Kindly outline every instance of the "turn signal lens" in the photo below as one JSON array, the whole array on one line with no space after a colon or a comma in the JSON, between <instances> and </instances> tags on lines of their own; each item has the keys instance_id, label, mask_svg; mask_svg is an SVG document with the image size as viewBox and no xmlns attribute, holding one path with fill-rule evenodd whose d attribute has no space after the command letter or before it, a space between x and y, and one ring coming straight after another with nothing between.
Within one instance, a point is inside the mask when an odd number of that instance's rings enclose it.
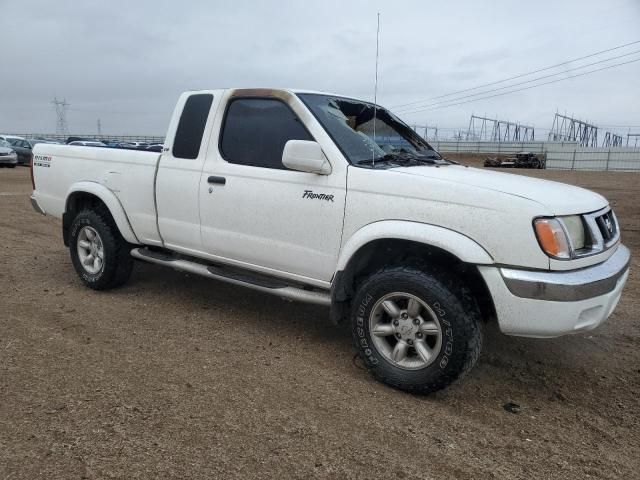
<instances>
[{"instance_id":1,"label":"turn signal lens","mask_svg":"<svg viewBox=\"0 0 640 480\"><path fill-rule=\"evenodd\" d=\"M570 249L568 240L565 232L560 222L556 219L551 219L544 218L535 220L534 225L536 235L541 247L546 254L555 258L566 259L570 259Z\"/></svg>"}]
</instances>

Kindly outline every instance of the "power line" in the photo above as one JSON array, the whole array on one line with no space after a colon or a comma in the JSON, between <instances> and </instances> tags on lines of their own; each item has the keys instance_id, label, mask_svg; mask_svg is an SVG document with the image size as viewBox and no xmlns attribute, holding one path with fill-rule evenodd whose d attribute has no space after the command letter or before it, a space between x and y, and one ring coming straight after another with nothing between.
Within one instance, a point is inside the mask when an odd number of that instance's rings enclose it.
<instances>
[{"instance_id":1,"label":"power line","mask_svg":"<svg viewBox=\"0 0 640 480\"><path fill-rule=\"evenodd\" d=\"M423 108L402 112L402 113L407 114L416 113L429 110L435 110L464 104L509 94L527 90L538 87L590 74L616 67L640 61L640 58L611 65L597 69L563 78L557 79L526 87L506 92L499 93L482 97L449 104L438 106Z\"/></svg>"},{"instance_id":2,"label":"power line","mask_svg":"<svg viewBox=\"0 0 640 480\"><path fill-rule=\"evenodd\" d=\"M444 100L425 105L421 105L410 108L410 110L415 108L430 107L441 104L482 95L493 92L503 90L549 78L564 74L569 72L604 63L621 58L640 53L640 49L629 53L601 60L555 73L538 77L533 79L504 86L493 89L458 97L448 100ZM403 109L400 109L399 112L402 113Z\"/></svg>"},{"instance_id":3,"label":"power line","mask_svg":"<svg viewBox=\"0 0 640 480\"><path fill-rule=\"evenodd\" d=\"M425 102L451 96L461 93L463 93L485 87L494 85L545 71L570 63L599 55L605 53L623 48L632 45L640 43L640 40L628 43L597 52L584 56L565 61L557 64L532 71L504 79L473 87L430 98L392 106L391 108L396 108Z\"/></svg>"}]
</instances>

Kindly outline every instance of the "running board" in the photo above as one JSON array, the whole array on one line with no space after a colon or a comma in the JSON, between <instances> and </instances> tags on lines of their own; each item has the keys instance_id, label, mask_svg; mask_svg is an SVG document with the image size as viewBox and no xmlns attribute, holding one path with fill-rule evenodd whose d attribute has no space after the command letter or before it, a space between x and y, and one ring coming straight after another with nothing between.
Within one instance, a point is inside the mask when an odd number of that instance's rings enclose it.
<instances>
[{"instance_id":1,"label":"running board","mask_svg":"<svg viewBox=\"0 0 640 480\"><path fill-rule=\"evenodd\" d=\"M204 264L160 252L152 251L145 248L134 248L130 253L134 258L155 264L167 266L175 269L245 287L291 300L321 305L329 306L331 302L329 293L316 290L309 290L288 284L281 280L264 275L247 271Z\"/></svg>"}]
</instances>

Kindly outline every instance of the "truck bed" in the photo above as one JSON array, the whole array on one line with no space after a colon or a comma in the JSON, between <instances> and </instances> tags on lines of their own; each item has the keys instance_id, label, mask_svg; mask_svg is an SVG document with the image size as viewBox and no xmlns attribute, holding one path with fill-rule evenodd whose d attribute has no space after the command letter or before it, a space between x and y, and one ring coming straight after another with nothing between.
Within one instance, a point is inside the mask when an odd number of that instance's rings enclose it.
<instances>
[{"instance_id":1,"label":"truck bed","mask_svg":"<svg viewBox=\"0 0 640 480\"><path fill-rule=\"evenodd\" d=\"M156 223L156 213L154 199L154 178L157 164L160 157L160 153L119 149L47 144L42 143L35 146L33 171L36 188L34 194L38 202L48 215L61 218L65 210L65 201L76 184L87 182L103 185L116 196L126 213L129 223L137 238L143 243L158 244L160 240Z\"/></svg>"}]
</instances>

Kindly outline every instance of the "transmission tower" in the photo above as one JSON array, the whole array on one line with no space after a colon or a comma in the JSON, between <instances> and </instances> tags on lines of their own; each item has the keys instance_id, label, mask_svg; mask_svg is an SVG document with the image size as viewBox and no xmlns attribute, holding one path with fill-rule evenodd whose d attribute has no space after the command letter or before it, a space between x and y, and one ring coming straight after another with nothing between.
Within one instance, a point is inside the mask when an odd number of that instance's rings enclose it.
<instances>
[{"instance_id":1,"label":"transmission tower","mask_svg":"<svg viewBox=\"0 0 640 480\"><path fill-rule=\"evenodd\" d=\"M99 119L97 119L97 131L99 138L102 135L101 130L101 120Z\"/></svg>"},{"instance_id":2,"label":"transmission tower","mask_svg":"<svg viewBox=\"0 0 640 480\"><path fill-rule=\"evenodd\" d=\"M465 140L465 135L462 130L457 130L456 132L455 130L452 136L452 139L457 141L461 141Z\"/></svg>"},{"instance_id":3,"label":"transmission tower","mask_svg":"<svg viewBox=\"0 0 640 480\"><path fill-rule=\"evenodd\" d=\"M52 102L54 106L56 113L57 118L56 123L56 134L63 136L68 136L68 126L66 116L66 109L70 104L66 103L66 99L60 100L55 97Z\"/></svg>"},{"instance_id":4,"label":"transmission tower","mask_svg":"<svg viewBox=\"0 0 640 480\"><path fill-rule=\"evenodd\" d=\"M628 133L627 135L626 146L629 147L630 145L630 140L632 139L634 140L634 144L632 145L634 148L638 146L638 142L640 138L640 133Z\"/></svg>"},{"instance_id":5,"label":"transmission tower","mask_svg":"<svg viewBox=\"0 0 640 480\"><path fill-rule=\"evenodd\" d=\"M438 126L420 125L412 125L412 129L418 134L423 133L422 138L426 139L424 140L438 141Z\"/></svg>"},{"instance_id":6,"label":"transmission tower","mask_svg":"<svg viewBox=\"0 0 640 480\"><path fill-rule=\"evenodd\" d=\"M570 117L556 113L554 119L553 124L548 137L548 141L569 141L578 142L580 146L591 147L598 147L598 141L597 137L598 131L598 127L583 121Z\"/></svg>"},{"instance_id":7,"label":"transmission tower","mask_svg":"<svg viewBox=\"0 0 640 480\"><path fill-rule=\"evenodd\" d=\"M623 137L614 133L606 132L603 140L602 147L623 147Z\"/></svg>"},{"instance_id":8,"label":"transmission tower","mask_svg":"<svg viewBox=\"0 0 640 480\"><path fill-rule=\"evenodd\" d=\"M473 140L499 142L533 141L535 138L535 131L534 127L508 121L476 116L472 115L470 119L469 126L466 135L466 140Z\"/></svg>"}]
</instances>

